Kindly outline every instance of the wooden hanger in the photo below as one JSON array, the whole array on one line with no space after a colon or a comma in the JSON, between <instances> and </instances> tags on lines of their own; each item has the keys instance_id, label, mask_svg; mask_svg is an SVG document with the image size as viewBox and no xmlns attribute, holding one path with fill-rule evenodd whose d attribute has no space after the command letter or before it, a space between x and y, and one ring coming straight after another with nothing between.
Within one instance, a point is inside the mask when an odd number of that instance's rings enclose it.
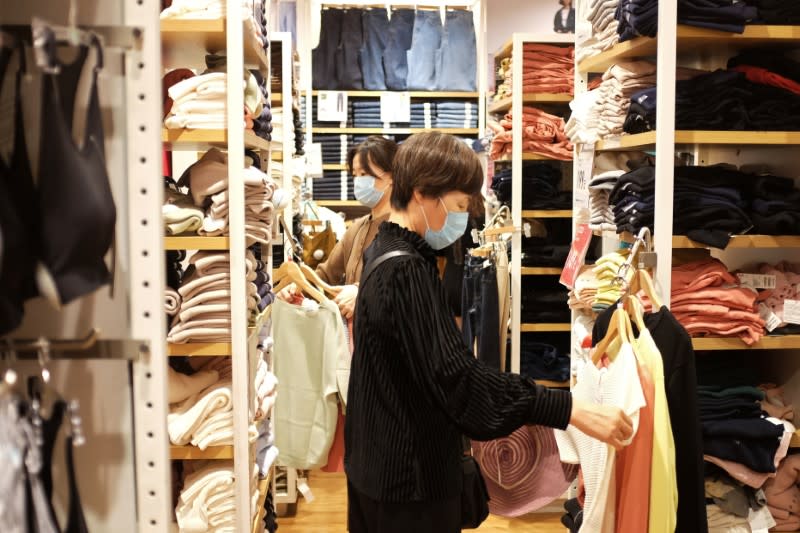
<instances>
[{"instance_id":1,"label":"wooden hanger","mask_svg":"<svg viewBox=\"0 0 800 533\"><path fill-rule=\"evenodd\" d=\"M300 269L305 276L307 280L323 292L335 296L341 292L341 287L333 287L319 277L319 276L314 270L304 263L299 263Z\"/></svg>"},{"instance_id":2,"label":"wooden hanger","mask_svg":"<svg viewBox=\"0 0 800 533\"><path fill-rule=\"evenodd\" d=\"M596 364L604 354L609 353L609 358L613 360L614 356L610 350L613 341L618 337L621 343L629 342L628 332L630 329L630 319L623 308L623 304L619 303L613 314L608 330L602 340L595 346L595 350L592 356L592 361Z\"/></svg>"},{"instance_id":3,"label":"wooden hanger","mask_svg":"<svg viewBox=\"0 0 800 533\"><path fill-rule=\"evenodd\" d=\"M327 300L322 292L309 283L298 264L291 261L285 261L277 270L273 272L273 280L275 284L273 291L277 293L289 283L292 282L306 294L310 296L318 302L322 303Z\"/></svg>"},{"instance_id":4,"label":"wooden hanger","mask_svg":"<svg viewBox=\"0 0 800 533\"><path fill-rule=\"evenodd\" d=\"M655 312L663 306L663 302L657 292L652 278L646 269L639 269L636 278L641 288L650 300L652 305L652 310Z\"/></svg>"}]
</instances>

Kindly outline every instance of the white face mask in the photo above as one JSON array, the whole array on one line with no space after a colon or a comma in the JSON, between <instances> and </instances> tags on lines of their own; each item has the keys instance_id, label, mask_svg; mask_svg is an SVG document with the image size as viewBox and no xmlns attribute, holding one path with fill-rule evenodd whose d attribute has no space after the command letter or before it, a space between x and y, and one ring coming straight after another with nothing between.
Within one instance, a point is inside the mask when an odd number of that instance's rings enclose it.
<instances>
[{"instance_id":1,"label":"white face mask","mask_svg":"<svg viewBox=\"0 0 800 533\"><path fill-rule=\"evenodd\" d=\"M358 176L354 177L354 195L357 200L367 207L374 208L380 202L384 195L390 184L388 182L384 188L379 190L375 187L377 180L374 176Z\"/></svg>"},{"instance_id":2,"label":"white face mask","mask_svg":"<svg viewBox=\"0 0 800 533\"><path fill-rule=\"evenodd\" d=\"M435 231L431 229L424 209L420 206L427 227L424 238L429 245L435 250L440 250L449 246L461 238L466 230L470 215L466 212L456 212L448 210L442 199L439 197L439 201L447 213L444 225L441 229Z\"/></svg>"}]
</instances>

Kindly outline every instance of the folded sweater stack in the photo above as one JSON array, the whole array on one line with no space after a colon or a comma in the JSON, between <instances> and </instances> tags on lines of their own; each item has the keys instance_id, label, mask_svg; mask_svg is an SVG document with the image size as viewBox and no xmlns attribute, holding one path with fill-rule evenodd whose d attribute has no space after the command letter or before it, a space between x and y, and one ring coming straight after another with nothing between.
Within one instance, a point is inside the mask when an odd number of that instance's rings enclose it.
<instances>
[{"instance_id":1,"label":"folded sweater stack","mask_svg":"<svg viewBox=\"0 0 800 533\"><path fill-rule=\"evenodd\" d=\"M619 41L619 35L617 31L618 25L615 14L620 0L590 0L586 20L591 26L591 34L589 38L581 43L577 50L576 55L579 62L610 48Z\"/></svg>"},{"instance_id":2,"label":"folded sweater stack","mask_svg":"<svg viewBox=\"0 0 800 533\"><path fill-rule=\"evenodd\" d=\"M227 18L227 8L228 4L226 0L172 0L170 5L161 12L160 19L204 19L221 20ZM262 48L268 48L269 44L264 0L239 0L241 17L244 22L249 22L254 37L260 44Z\"/></svg>"},{"instance_id":3,"label":"folded sweater stack","mask_svg":"<svg viewBox=\"0 0 800 533\"><path fill-rule=\"evenodd\" d=\"M564 132L564 121L561 117L555 116L533 107L524 107L522 120L523 134L523 152L535 153L560 160L572 160L572 145ZM513 136L512 129L512 114L508 113L499 123L489 121L488 125L495 133L492 143L491 157L495 160L511 153Z\"/></svg>"},{"instance_id":4,"label":"folded sweater stack","mask_svg":"<svg viewBox=\"0 0 800 533\"><path fill-rule=\"evenodd\" d=\"M226 115L227 74L220 72L212 72L185 79L171 86L168 90L168 95L174 102L163 124L169 129L223 129L227 128ZM255 112L250 106L256 107L259 114L261 110L258 97L254 99L246 99L246 106L251 116ZM248 81L242 80L242 91L248 90ZM244 128L249 127L247 122L244 118L242 124ZM253 127L251 119L249 129ZM246 110L243 116L249 114Z\"/></svg>"},{"instance_id":5,"label":"folded sweater stack","mask_svg":"<svg viewBox=\"0 0 800 533\"><path fill-rule=\"evenodd\" d=\"M751 289L739 286L737 280L718 259L708 259L673 267L672 272L671 311L691 336L738 336L748 345L758 342L765 332L765 322L758 314L756 305L757 293Z\"/></svg>"},{"instance_id":6,"label":"folded sweater stack","mask_svg":"<svg viewBox=\"0 0 800 533\"><path fill-rule=\"evenodd\" d=\"M231 324L230 257L228 252L199 251L190 258L190 266L183 277L181 286L178 290L181 300L179 312L174 317L167 339L171 343L202 342L230 342L231 334ZM257 261L249 249L246 256L247 298L248 309L256 309L260 300L255 282Z\"/></svg>"}]
</instances>

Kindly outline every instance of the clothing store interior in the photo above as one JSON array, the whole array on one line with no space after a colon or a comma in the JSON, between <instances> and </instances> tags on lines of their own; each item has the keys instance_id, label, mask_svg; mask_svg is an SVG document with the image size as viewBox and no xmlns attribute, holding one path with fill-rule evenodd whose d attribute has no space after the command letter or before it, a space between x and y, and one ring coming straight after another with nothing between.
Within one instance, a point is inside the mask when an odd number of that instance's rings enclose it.
<instances>
[{"instance_id":1,"label":"clothing store interior","mask_svg":"<svg viewBox=\"0 0 800 533\"><path fill-rule=\"evenodd\" d=\"M0 451L0 530L4 533L457 533L461 531L552 533L800 533L800 378L800 0L29 0L0 3Z\"/></svg>"}]
</instances>

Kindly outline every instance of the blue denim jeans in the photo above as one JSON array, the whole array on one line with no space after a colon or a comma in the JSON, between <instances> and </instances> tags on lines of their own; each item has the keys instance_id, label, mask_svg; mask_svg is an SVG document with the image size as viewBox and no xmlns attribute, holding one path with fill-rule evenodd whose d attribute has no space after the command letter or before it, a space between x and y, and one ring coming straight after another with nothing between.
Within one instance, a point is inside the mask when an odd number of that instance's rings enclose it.
<instances>
[{"instance_id":1,"label":"blue denim jeans","mask_svg":"<svg viewBox=\"0 0 800 533\"><path fill-rule=\"evenodd\" d=\"M338 89L336 62L335 61L341 36L344 11L337 9L324 9L321 14L321 26L319 44L312 52L312 81L314 89Z\"/></svg>"},{"instance_id":2,"label":"blue denim jeans","mask_svg":"<svg viewBox=\"0 0 800 533\"><path fill-rule=\"evenodd\" d=\"M456 10L447 12L440 49L436 52L437 76L437 82L436 89L442 91L476 91L477 55L476 38L473 15L471 11Z\"/></svg>"},{"instance_id":3,"label":"blue denim jeans","mask_svg":"<svg viewBox=\"0 0 800 533\"><path fill-rule=\"evenodd\" d=\"M360 51L360 62L363 76L364 90L386 90L386 85L383 58L389 36L389 21L386 10L381 8L364 10L362 17L362 22L364 38L362 47Z\"/></svg>"},{"instance_id":4,"label":"blue denim jeans","mask_svg":"<svg viewBox=\"0 0 800 533\"><path fill-rule=\"evenodd\" d=\"M362 72L359 59L364 39L362 25L362 9L349 9L344 11L340 40L335 59L336 70L338 77L338 88L348 90L359 90L364 88Z\"/></svg>"},{"instance_id":5,"label":"blue denim jeans","mask_svg":"<svg viewBox=\"0 0 800 533\"><path fill-rule=\"evenodd\" d=\"M278 3L278 23L279 31L284 32L290 32L292 35L292 40L293 46L296 46L297 25L296 20L296 2L285 0Z\"/></svg>"},{"instance_id":6,"label":"blue denim jeans","mask_svg":"<svg viewBox=\"0 0 800 533\"><path fill-rule=\"evenodd\" d=\"M437 71L436 52L440 49L442 44L443 30L439 11L418 10L415 16L411 48L407 52L408 62L408 68L407 89L412 90L423 90L432 91L437 89Z\"/></svg>"},{"instance_id":7,"label":"blue denim jeans","mask_svg":"<svg viewBox=\"0 0 800 533\"><path fill-rule=\"evenodd\" d=\"M415 13L413 9L398 9L392 11L389 23L388 39L383 54L383 66L387 90L403 91L407 89L408 67L408 59L407 54L412 44L412 38L415 19Z\"/></svg>"},{"instance_id":8,"label":"blue denim jeans","mask_svg":"<svg viewBox=\"0 0 800 533\"><path fill-rule=\"evenodd\" d=\"M499 305L496 267L492 264L484 266L484 259L467 255L464 265L464 271L462 295L462 336L469 347L474 347L477 341L477 358L492 368L500 369Z\"/></svg>"}]
</instances>

